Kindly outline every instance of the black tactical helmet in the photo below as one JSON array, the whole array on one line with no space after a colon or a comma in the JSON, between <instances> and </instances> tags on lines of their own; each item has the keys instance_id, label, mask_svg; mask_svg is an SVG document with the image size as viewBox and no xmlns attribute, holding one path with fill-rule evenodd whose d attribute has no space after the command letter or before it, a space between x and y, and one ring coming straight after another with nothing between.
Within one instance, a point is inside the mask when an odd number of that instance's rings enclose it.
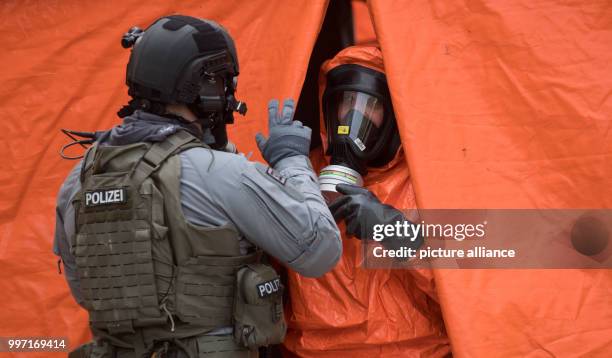
<instances>
[{"instance_id":1,"label":"black tactical helmet","mask_svg":"<svg viewBox=\"0 0 612 358\"><path fill-rule=\"evenodd\" d=\"M122 38L122 46L126 48L133 47L127 68L126 83L129 88L128 94L134 99L118 113L123 118L138 109L162 115L165 114L165 104L186 104L198 116L205 130L210 129L216 140L214 147L224 146L227 139L225 132L225 124L233 123L233 111L246 114L246 104L238 101L234 97L239 71L238 59L234 42L226 30L214 21L179 15L172 15L158 19L144 31L133 26Z\"/></svg>"}]
</instances>

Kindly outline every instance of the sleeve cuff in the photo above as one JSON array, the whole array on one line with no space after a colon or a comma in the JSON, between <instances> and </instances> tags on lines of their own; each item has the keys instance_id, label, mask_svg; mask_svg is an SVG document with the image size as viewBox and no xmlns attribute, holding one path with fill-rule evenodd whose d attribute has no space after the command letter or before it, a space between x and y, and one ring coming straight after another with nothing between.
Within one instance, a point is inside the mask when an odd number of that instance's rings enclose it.
<instances>
[{"instance_id":1,"label":"sleeve cuff","mask_svg":"<svg viewBox=\"0 0 612 358\"><path fill-rule=\"evenodd\" d=\"M311 167L310 161L308 157L304 155L297 155L293 156L284 158L277 162L273 168L280 171L289 168L304 168L312 170L312 165Z\"/></svg>"}]
</instances>

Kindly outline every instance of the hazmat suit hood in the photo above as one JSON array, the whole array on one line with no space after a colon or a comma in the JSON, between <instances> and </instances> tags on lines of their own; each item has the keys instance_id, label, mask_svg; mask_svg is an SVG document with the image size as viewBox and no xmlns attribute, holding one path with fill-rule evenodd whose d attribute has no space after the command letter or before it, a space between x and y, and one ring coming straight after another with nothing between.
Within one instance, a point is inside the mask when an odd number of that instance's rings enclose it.
<instances>
[{"instance_id":1,"label":"hazmat suit hood","mask_svg":"<svg viewBox=\"0 0 612 358\"><path fill-rule=\"evenodd\" d=\"M335 57L323 63L319 76L319 103L323 103L321 100L326 87L327 74L336 67L347 64L353 64L365 67L379 72L384 73L384 65L382 59L382 54L379 48L375 46L353 46L344 49L338 53ZM328 151L327 133L325 119L321 112L320 119L320 134L324 152Z\"/></svg>"}]
</instances>

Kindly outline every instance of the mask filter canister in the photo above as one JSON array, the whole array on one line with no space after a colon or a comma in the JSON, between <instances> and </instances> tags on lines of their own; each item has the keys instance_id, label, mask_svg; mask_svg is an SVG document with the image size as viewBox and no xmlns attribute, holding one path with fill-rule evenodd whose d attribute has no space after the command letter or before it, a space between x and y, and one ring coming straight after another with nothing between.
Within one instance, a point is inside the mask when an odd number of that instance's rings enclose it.
<instances>
[{"instance_id":1,"label":"mask filter canister","mask_svg":"<svg viewBox=\"0 0 612 358\"><path fill-rule=\"evenodd\" d=\"M342 195L336 191L336 184L345 184L363 187L363 177L356 171L343 165L330 165L323 168L320 173L319 178L320 190L327 203L330 203L338 197Z\"/></svg>"}]
</instances>

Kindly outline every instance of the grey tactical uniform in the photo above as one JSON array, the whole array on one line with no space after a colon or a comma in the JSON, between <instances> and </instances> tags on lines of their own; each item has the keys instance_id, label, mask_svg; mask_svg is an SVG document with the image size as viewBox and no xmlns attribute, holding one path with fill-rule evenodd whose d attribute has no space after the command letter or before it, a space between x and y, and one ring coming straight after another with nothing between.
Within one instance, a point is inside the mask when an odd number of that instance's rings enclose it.
<instances>
[{"instance_id":1,"label":"grey tactical uniform","mask_svg":"<svg viewBox=\"0 0 612 358\"><path fill-rule=\"evenodd\" d=\"M319 191L317 181L306 156L295 156L282 159L273 171L263 164L248 161L244 156L201 148L192 148L181 153L180 191L183 213L189 222L202 226L233 225L243 236L243 248L254 244L302 275L317 277L332 269L341 255L341 244L339 231ZM62 258L68 283L77 302L83 302L76 270L75 258L70 254L69 237L75 233L75 213L71 202L80 188L79 174L80 163L72 171L62 186L57 201L54 252Z\"/></svg>"}]
</instances>

